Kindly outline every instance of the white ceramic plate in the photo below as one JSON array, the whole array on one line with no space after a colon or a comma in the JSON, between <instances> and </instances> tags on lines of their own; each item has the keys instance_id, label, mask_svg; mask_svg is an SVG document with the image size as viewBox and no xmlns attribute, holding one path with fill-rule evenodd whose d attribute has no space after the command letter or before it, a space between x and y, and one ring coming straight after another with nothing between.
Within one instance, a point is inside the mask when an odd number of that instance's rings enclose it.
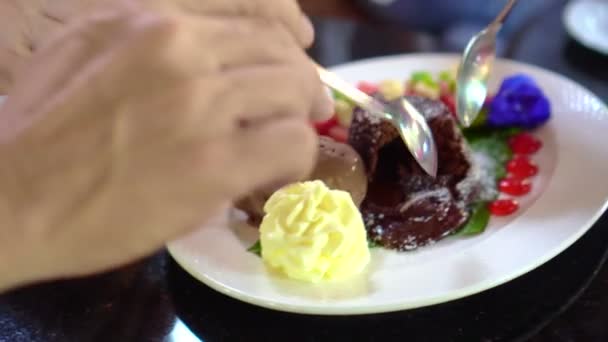
<instances>
[{"instance_id":1,"label":"white ceramic plate","mask_svg":"<svg viewBox=\"0 0 608 342\"><path fill-rule=\"evenodd\" d=\"M608 0L579 0L575 1L571 1L566 7L564 11L563 19L566 29L572 37L588 48L592 49L604 54L608 55Z\"/></svg>"},{"instance_id":2,"label":"white ceramic plate","mask_svg":"<svg viewBox=\"0 0 608 342\"><path fill-rule=\"evenodd\" d=\"M492 86L496 88L500 79L515 73L526 73L535 78L552 102L554 118L536 134L544 141L544 147L535 157L541 171L535 179L533 193L522 200L520 214L507 220L493 219L486 233L474 238L449 238L414 252L400 253L379 249L372 250L373 260L368 273L348 284L322 285L309 285L283 279L267 272L260 258L245 250L258 238L255 229L244 224L236 211L227 212L189 236L169 244L169 251L182 267L202 282L227 295L263 307L292 312L328 315L378 313L420 307L461 298L497 286L534 269L560 253L584 234L604 211L608 197L608 134L608 109L589 91L560 75L532 66L500 59L496 64ZM425 70L437 72L451 68L457 61L456 55L418 54L366 60L333 68L339 75L352 82L362 80L377 81L390 78L405 79L414 71Z\"/></svg>"}]
</instances>

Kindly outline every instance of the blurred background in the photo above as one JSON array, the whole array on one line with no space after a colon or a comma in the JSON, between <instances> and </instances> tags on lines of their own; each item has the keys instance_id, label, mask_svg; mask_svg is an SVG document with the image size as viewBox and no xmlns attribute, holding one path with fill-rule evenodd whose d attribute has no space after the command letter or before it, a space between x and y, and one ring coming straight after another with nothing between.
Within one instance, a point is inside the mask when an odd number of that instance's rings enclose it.
<instances>
[{"instance_id":1,"label":"blurred background","mask_svg":"<svg viewBox=\"0 0 608 342\"><path fill-rule=\"evenodd\" d=\"M309 53L320 63L329 66L363 58L394 54L421 52L462 52L469 39L492 21L508 0L298 0L304 10L313 17L317 35L316 42ZM564 19L568 5L588 1L603 5L604 11L587 11L576 15L574 23L583 34L595 31L596 38L608 40L608 0L519 0L500 33L498 44L498 56L538 65L558 72L588 87L602 98L608 100L608 50L599 52L580 43L581 39L573 39L567 31Z\"/></svg>"}]
</instances>

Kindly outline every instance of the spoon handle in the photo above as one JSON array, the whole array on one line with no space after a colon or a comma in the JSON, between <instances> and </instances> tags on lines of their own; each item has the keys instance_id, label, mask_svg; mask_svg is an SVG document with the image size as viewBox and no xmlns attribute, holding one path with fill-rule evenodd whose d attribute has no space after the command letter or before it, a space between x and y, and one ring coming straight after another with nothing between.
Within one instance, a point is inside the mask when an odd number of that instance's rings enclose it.
<instances>
[{"instance_id":1,"label":"spoon handle","mask_svg":"<svg viewBox=\"0 0 608 342\"><path fill-rule=\"evenodd\" d=\"M517 2L519 0L509 0L508 2L502 10L498 15L494 21L493 24L503 24L506 20L511 11Z\"/></svg>"},{"instance_id":2,"label":"spoon handle","mask_svg":"<svg viewBox=\"0 0 608 342\"><path fill-rule=\"evenodd\" d=\"M318 65L316 65L317 70L321 80L324 84L348 98L357 104L357 105L375 116L388 121L396 128L404 143L423 170L432 177L436 177L438 166L438 159L436 146L431 129L422 114L406 99L402 98L399 105L393 105L389 107L363 92L342 79L333 73Z\"/></svg>"},{"instance_id":3,"label":"spoon handle","mask_svg":"<svg viewBox=\"0 0 608 342\"><path fill-rule=\"evenodd\" d=\"M392 116L386 113L385 106L370 96L343 80L331 72L320 66L316 65L321 81L330 88L340 93L352 101L360 107L375 115L388 120L393 120Z\"/></svg>"}]
</instances>

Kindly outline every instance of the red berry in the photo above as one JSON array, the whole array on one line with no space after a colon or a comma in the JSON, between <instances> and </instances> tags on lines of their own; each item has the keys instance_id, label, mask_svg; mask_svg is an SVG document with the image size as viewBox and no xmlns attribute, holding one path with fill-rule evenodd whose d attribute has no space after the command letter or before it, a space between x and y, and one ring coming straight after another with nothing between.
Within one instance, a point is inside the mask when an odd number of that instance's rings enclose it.
<instances>
[{"instance_id":1,"label":"red berry","mask_svg":"<svg viewBox=\"0 0 608 342\"><path fill-rule=\"evenodd\" d=\"M327 135L332 138L337 142L346 143L348 139L348 129L344 127L340 126L335 126L331 128L330 128L328 133Z\"/></svg>"},{"instance_id":2,"label":"red berry","mask_svg":"<svg viewBox=\"0 0 608 342\"><path fill-rule=\"evenodd\" d=\"M376 84L369 82L362 81L357 84L357 88L368 95L372 95L376 93L378 91L378 87Z\"/></svg>"},{"instance_id":3,"label":"red berry","mask_svg":"<svg viewBox=\"0 0 608 342\"><path fill-rule=\"evenodd\" d=\"M442 95L440 98L441 101L447 106L451 113L455 116L456 114L456 105L454 97L450 95Z\"/></svg>"},{"instance_id":4,"label":"red berry","mask_svg":"<svg viewBox=\"0 0 608 342\"><path fill-rule=\"evenodd\" d=\"M512 214L518 210L519 206L518 202L512 199L500 199L490 203L488 208L492 215L499 216L508 216Z\"/></svg>"},{"instance_id":5,"label":"red berry","mask_svg":"<svg viewBox=\"0 0 608 342\"><path fill-rule=\"evenodd\" d=\"M498 187L500 191L506 194L514 196L522 196L529 193L532 188L531 182L527 179L523 179L512 177L507 177L509 178L502 179L499 183Z\"/></svg>"},{"instance_id":6,"label":"red berry","mask_svg":"<svg viewBox=\"0 0 608 342\"><path fill-rule=\"evenodd\" d=\"M516 156L508 162L506 167L508 172L512 175L517 178L528 178L534 176L538 173L538 166L533 163L528 157L524 156Z\"/></svg>"},{"instance_id":7,"label":"red berry","mask_svg":"<svg viewBox=\"0 0 608 342\"><path fill-rule=\"evenodd\" d=\"M334 115L333 117L328 120L324 121L318 122L313 123L316 130L319 135L327 135L332 127L336 126L338 125L338 121L337 116Z\"/></svg>"},{"instance_id":8,"label":"red berry","mask_svg":"<svg viewBox=\"0 0 608 342\"><path fill-rule=\"evenodd\" d=\"M542 146L542 142L530 134L528 133L521 133L516 135L509 139L509 145L512 151L517 154L532 154L537 152Z\"/></svg>"}]
</instances>

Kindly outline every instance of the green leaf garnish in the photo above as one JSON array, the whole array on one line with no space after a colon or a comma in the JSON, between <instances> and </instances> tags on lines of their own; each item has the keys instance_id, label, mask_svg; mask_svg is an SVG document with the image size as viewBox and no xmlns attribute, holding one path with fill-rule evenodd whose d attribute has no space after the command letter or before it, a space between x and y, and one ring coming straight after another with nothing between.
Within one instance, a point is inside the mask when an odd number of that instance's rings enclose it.
<instances>
[{"instance_id":1,"label":"green leaf garnish","mask_svg":"<svg viewBox=\"0 0 608 342\"><path fill-rule=\"evenodd\" d=\"M508 144L508 139L515 134L516 134L521 130L515 129L504 129L500 130L485 128L474 128L464 130L463 133L470 146L474 151L483 153L489 157L494 161L494 169L489 171L494 175L497 180L505 177L507 172L506 171L505 164L512 158L513 154Z\"/></svg>"},{"instance_id":2,"label":"green leaf garnish","mask_svg":"<svg viewBox=\"0 0 608 342\"><path fill-rule=\"evenodd\" d=\"M247 249L247 251L257 255L261 257L262 249L261 243L259 239L257 242Z\"/></svg>"},{"instance_id":3,"label":"green leaf garnish","mask_svg":"<svg viewBox=\"0 0 608 342\"><path fill-rule=\"evenodd\" d=\"M367 240L368 242L368 248L371 249L379 247L381 247L381 245L377 242L373 240L369 239Z\"/></svg>"},{"instance_id":4,"label":"green leaf garnish","mask_svg":"<svg viewBox=\"0 0 608 342\"><path fill-rule=\"evenodd\" d=\"M467 236L476 235L480 234L484 232L489 222L490 218L490 212L486 202L482 202L475 205L472 211L471 216L468 221L464 226L464 227L457 232L456 235L461 236Z\"/></svg>"}]
</instances>

